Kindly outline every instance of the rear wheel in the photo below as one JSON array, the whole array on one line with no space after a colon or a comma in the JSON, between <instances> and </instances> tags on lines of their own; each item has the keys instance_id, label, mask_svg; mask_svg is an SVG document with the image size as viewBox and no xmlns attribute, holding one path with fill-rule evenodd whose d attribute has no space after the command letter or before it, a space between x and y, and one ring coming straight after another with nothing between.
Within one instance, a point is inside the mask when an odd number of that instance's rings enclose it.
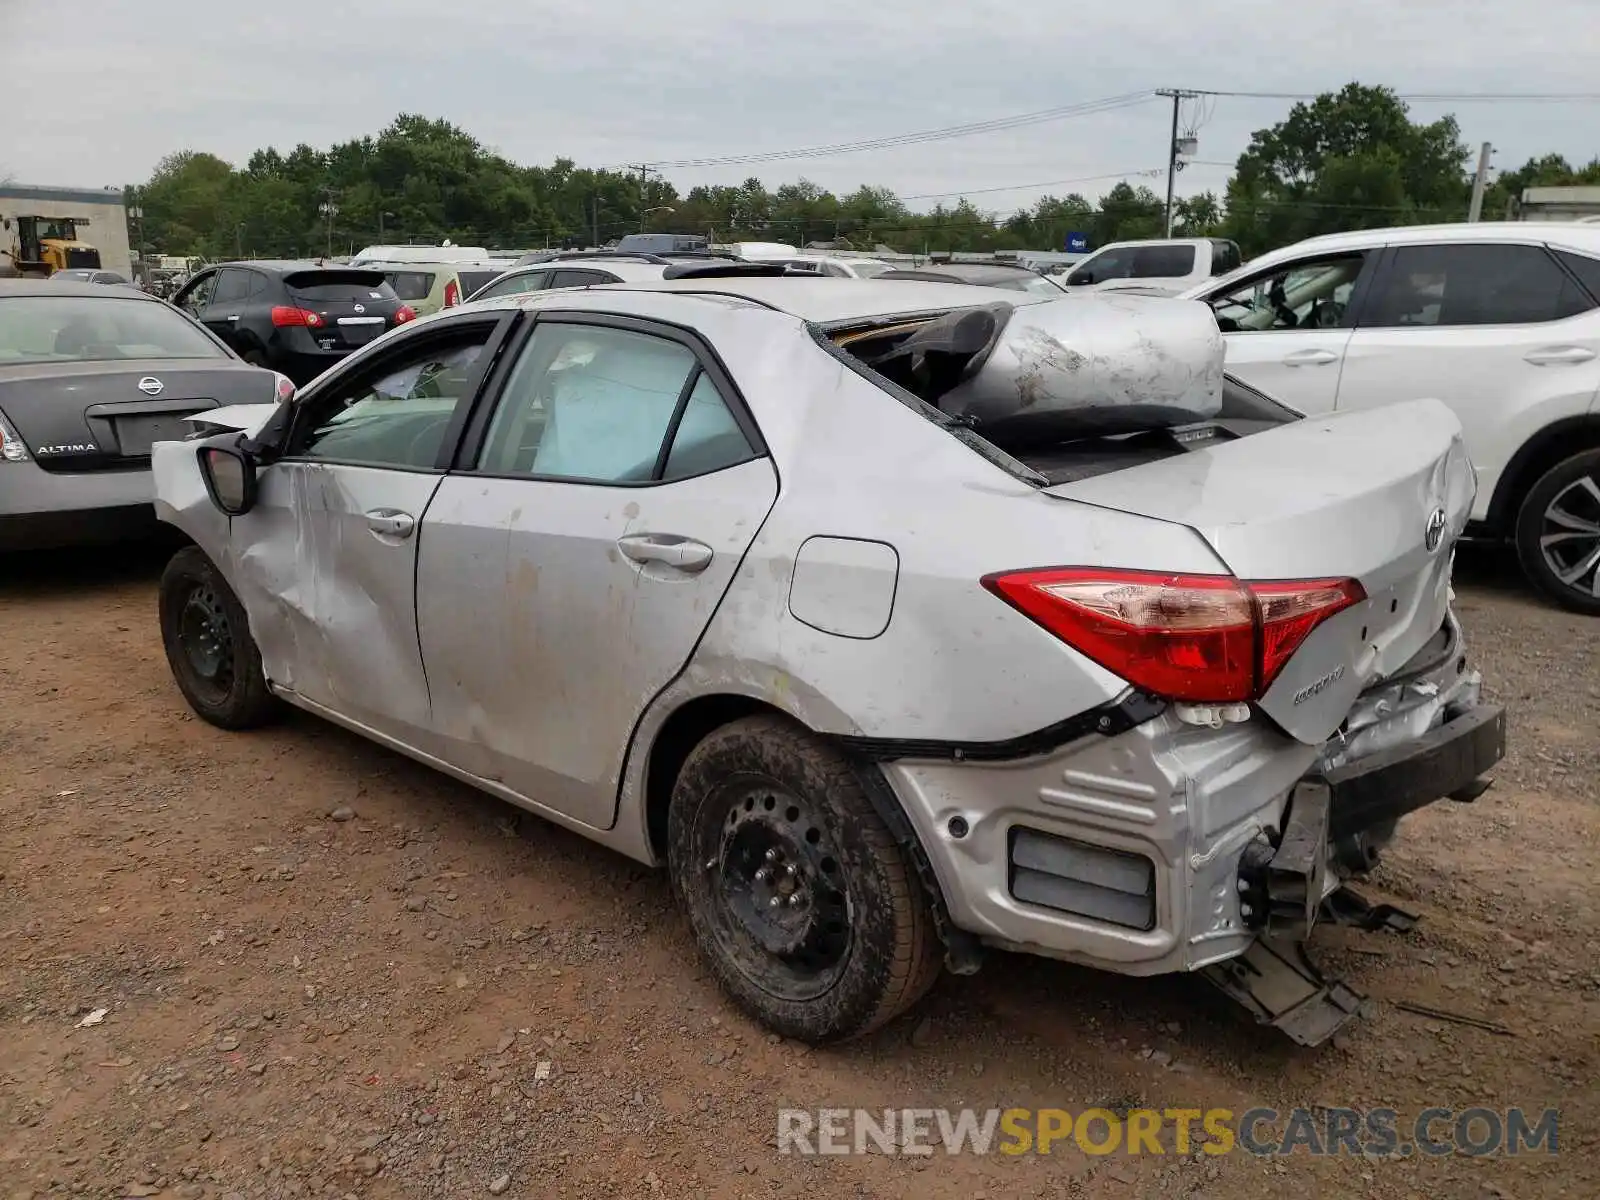
<instances>
[{"instance_id":1,"label":"rear wheel","mask_svg":"<svg viewBox=\"0 0 1600 1200\"><path fill-rule=\"evenodd\" d=\"M776 1032L810 1042L835 1041L866 1034L921 999L937 977L943 959L930 904L907 853L878 816L849 762L797 727L779 718L755 717L733 723L709 735L685 761L669 809L668 866L702 952L722 985L741 1006Z\"/></svg>"},{"instance_id":2,"label":"rear wheel","mask_svg":"<svg viewBox=\"0 0 1600 1200\"><path fill-rule=\"evenodd\" d=\"M241 355L243 361L251 365L262 368L270 368L270 365L264 353L258 350L250 350Z\"/></svg>"},{"instance_id":3,"label":"rear wheel","mask_svg":"<svg viewBox=\"0 0 1600 1200\"><path fill-rule=\"evenodd\" d=\"M1591 615L1600 615L1600 450L1592 450L1569 457L1546 472L1530 489L1519 508L1515 530L1515 541L1522 567L1531 581L1563 607Z\"/></svg>"},{"instance_id":4,"label":"rear wheel","mask_svg":"<svg viewBox=\"0 0 1600 1200\"><path fill-rule=\"evenodd\" d=\"M265 723L277 713L279 704L266 685L257 647L250 633L245 612L221 573L199 547L189 546L177 551L163 572L159 590L159 616L164 647L175 680L193 710L209 723L228 729L250 728Z\"/></svg>"}]
</instances>

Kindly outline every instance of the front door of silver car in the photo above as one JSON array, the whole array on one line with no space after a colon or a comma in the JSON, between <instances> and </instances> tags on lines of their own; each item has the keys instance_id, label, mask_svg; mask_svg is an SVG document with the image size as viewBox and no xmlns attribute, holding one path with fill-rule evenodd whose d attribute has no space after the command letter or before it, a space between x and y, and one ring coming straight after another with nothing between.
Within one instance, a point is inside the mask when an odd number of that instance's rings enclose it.
<instances>
[{"instance_id":1,"label":"front door of silver car","mask_svg":"<svg viewBox=\"0 0 1600 1200\"><path fill-rule=\"evenodd\" d=\"M236 583L269 678L299 698L354 723L409 743L426 745L431 721L428 687L416 634L415 588L419 524L443 476L437 462L451 421L470 399L478 382L481 356L498 325L491 319L440 325L435 334L410 339L315 388L298 406L279 460L261 469L255 507L234 519L233 544L246 548L237 565Z\"/></svg>"},{"instance_id":2,"label":"front door of silver car","mask_svg":"<svg viewBox=\"0 0 1600 1200\"><path fill-rule=\"evenodd\" d=\"M433 690L434 722L447 761L594 827L612 825L623 761L641 712L687 662L777 495L776 474L729 380L694 340L675 330L589 316L539 320L504 365L498 401L481 414L463 452L468 468L444 478L422 523L417 590L419 644Z\"/></svg>"}]
</instances>

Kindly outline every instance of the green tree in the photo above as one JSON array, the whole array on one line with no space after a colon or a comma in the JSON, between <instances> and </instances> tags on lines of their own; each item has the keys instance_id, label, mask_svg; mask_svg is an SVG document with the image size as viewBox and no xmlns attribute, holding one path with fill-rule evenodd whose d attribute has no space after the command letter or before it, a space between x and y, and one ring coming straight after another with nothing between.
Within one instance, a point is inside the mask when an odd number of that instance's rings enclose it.
<instances>
[{"instance_id":1,"label":"green tree","mask_svg":"<svg viewBox=\"0 0 1600 1200\"><path fill-rule=\"evenodd\" d=\"M1469 154L1452 115L1428 124L1413 123L1406 106L1391 89L1351 83L1339 91L1294 105L1285 121L1255 133L1227 187L1225 232L1239 241L1247 255L1324 232L1464 218L1470 194L1465 169Z\"/></svg>"}]
</instances>

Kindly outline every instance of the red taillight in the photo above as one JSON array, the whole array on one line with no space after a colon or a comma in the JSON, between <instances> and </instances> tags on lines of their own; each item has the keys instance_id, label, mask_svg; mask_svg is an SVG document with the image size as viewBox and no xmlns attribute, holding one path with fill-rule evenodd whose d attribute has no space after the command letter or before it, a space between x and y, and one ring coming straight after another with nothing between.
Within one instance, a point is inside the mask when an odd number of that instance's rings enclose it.
<instances>
[{"instance_id":1,"label":"red taillight","mask_svg":"<svg viewBox=\"0 0 1600 1200\"><path fill-rule=\"evenodd\" d=\"M457 281L451 280L446 283L444 292L443 307L451 307L460 303L460 289Z\"/></svg>"},{"instance_id":2,"label":"red taillight","mask_svg":"<svg viewBox=\"0 0 1600 1200\"><path fill-rule=\"evenodd\" d=\"M296 393L296 387L292 380L280 373L275 373L275 392L279 403L287 402L293 399Z\"/></svg>"},{"instance_id":3,"label":"red taillight","mask_svg":"<svg viewBox=\"0 0 1600 1200\"><path fill-rule=\"evenodd\" d=\"M416 319L417 315L414 309L407 305L401 305L397 310L393 318L396 325L405 323Z\"/></svg>"},{"instance_id":4,"label":"red taillight","mask_svg":"<svg viewBox=\"0 0 1600 1200\"><path fill-rule=\"evenodd\" d=\"M1171 699L1201 703L1237 703L1260 697L1315 626L1366 596L1355 580L1246 582L1230 576L1169 574L1084 568L1064 568L1007 573L984 578L984 586L1088 657L1145 691Z\"/></svg>"},{"instance_id":5,"label":"red taillight","mask_svg":"<svg viewBox=\"0 0 1600 1200\"><path fill-rule=\"evenodd\" d=\"M324 323L323 317L315 311L289 306L274 306L271 311L271 322L276 327L321 327Z\"/></svg>"}]
</instances>

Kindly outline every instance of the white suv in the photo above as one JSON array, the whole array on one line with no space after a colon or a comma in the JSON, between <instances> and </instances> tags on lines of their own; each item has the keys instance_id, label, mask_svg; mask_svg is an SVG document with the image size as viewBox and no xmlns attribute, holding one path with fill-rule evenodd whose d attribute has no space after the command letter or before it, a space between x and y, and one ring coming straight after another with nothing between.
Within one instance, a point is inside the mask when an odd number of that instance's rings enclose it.
<instances>
[{"instance_id":1,"label":"white suv","mask_svg":"<svg viewBox=\"0 0 1600 1200\"><path fill-rule=\"evenodd\" d=\"M1567 608L1600 616L1600 327L1600 227L1571 223L1484 223L1362 231L1314 238L1263 256L1228 275L1182 293L1210 303L1226 336L1228 372L1309 415L1377 406L1423 397L1438 397L1456 410L1479 481L1473 532L1514 542L1529 579Z\"/></svg>"}]
</instances>

